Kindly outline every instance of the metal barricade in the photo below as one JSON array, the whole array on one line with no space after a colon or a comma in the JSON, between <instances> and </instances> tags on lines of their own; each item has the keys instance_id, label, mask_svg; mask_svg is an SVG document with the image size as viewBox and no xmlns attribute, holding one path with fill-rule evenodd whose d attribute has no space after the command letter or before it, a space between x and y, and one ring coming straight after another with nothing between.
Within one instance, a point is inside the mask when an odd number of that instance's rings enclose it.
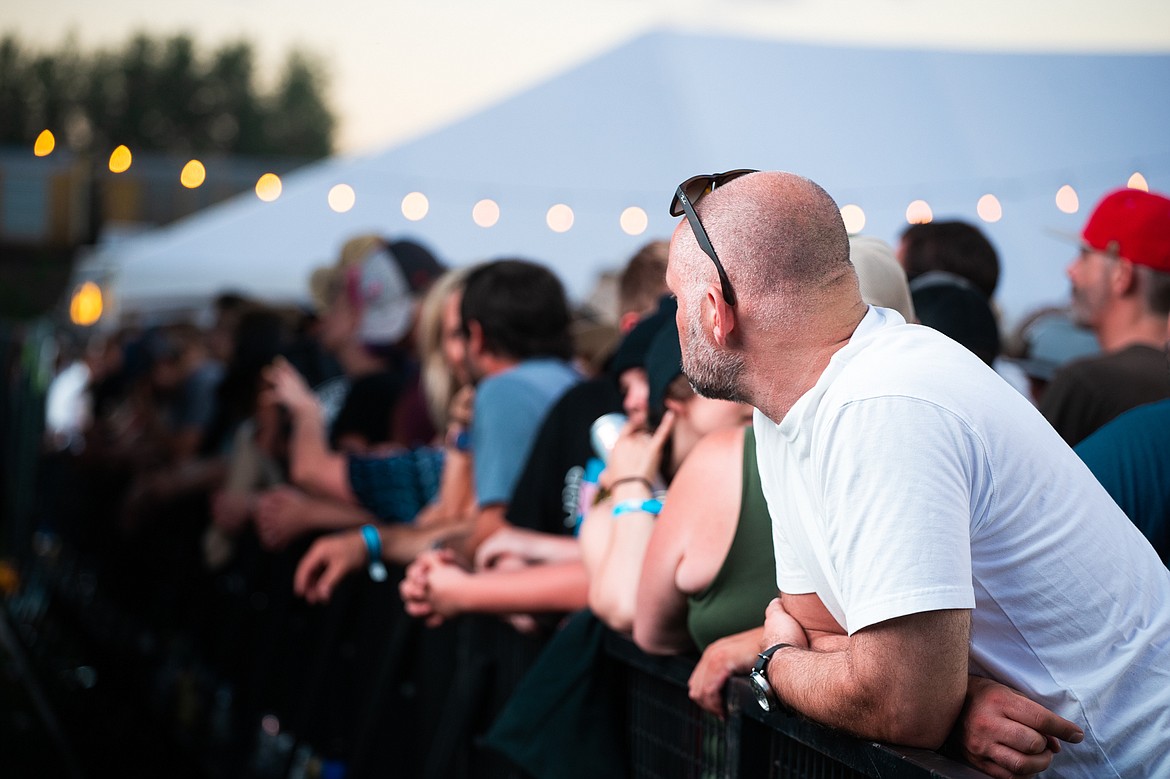
<instances>
[{"instance_id":1,"label":"metal barricade","mask_svg":"<svg viewBox=\"0 0 1170 779\"><path fill-rule=\"evenodd\" d=\"M684 657L652 657L640 651L628 638L611 633L606 642L607 656L624 670L621 694L626 696L630 761L629 774L632 779L733 779L737 777L777 779L851 779L869 777L888 779L987 779L983 773L930 750L896 747L855 738L787 711L763 712L744 678L733 678L727 686L728 716L724 721L701 711L687 696L687 684L695 659Z\"/></svg>"}]
</instances>

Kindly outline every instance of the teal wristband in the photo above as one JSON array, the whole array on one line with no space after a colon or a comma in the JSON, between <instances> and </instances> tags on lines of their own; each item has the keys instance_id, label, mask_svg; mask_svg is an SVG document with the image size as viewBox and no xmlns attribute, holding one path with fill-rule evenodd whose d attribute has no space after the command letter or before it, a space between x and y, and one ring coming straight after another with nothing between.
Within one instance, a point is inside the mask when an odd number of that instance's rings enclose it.
<instances>
[{"instance_id":1,"label":"teal wristband","mask_svg":"<svg viewBox=\"0 0 1170 779\"><path fill-rule=\"evenodd\" d=\"M374 581L384 581L387 577L387 572L382 559L382 547L379 533L377 527L372 524L366 524L361 527L362 537L366 547L368 560L368 573Z\"/></svg>"},{"instance_id":2,"label":"teal wristband","mask_svg":"<svg viewBox=\"0 0 1170 779\"><path fill-rule=\"evenodd\" d=\"M663 504L660 499L655 498L647 500L631 500L623 501L615 505L612 510L612 515L616 517L626 513L636 512L649 514L657 518L662 508Z\"/></svg>"}]
</instances>

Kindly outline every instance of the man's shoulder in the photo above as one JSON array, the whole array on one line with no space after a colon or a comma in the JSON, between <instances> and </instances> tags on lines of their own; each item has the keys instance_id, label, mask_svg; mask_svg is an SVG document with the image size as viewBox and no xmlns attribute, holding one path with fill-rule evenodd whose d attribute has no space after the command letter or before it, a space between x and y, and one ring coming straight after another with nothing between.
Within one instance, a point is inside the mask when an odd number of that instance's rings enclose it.
<instances>
[{"instance_id":1,"label":"man's shoulder","mask_svg":"<svg viewBox=\"0 0 1170 779\"><path fill-rule=\"evenodd\" d=\"M852 354L848 354L827 389L825 399L842 403L874 397L946 398L971 392L995 391L1007 385L993 370L963 347L935 330L923 325L905 324L882 329L858 345Z\"/></svg>"},{"instance_id":2,"label":"man's shoulder","mask_svg":"<svg viewBox=\"0 0 1170 779\"><path fill-rule=\"evenodd\" d=\"M484 396L509 395L516 392L535 391L541 394L552 393L559 398L566 389L579 381L580 376L568 363L555 359L534 359L520 362L511 368L482 380L477 390L477 397Z\"/></svg>"},{"instance_id":3,"label":"man's shoulder","mask_svg":"<svg viewBox=\"0 0 1170 779\"><path fill-rule=\"evenodd\" d=\"M1166 373L1166 357L1163 351L1147 345L1136 344L1115 351L1082 357L1067 364L1056 372L1052 381L1070 378L1082 378L1087 377L1096 379L1113 376L1117 370L1125 370L1142 372L1155 371L1161 374Z\"/></svg>"}]
</instances>

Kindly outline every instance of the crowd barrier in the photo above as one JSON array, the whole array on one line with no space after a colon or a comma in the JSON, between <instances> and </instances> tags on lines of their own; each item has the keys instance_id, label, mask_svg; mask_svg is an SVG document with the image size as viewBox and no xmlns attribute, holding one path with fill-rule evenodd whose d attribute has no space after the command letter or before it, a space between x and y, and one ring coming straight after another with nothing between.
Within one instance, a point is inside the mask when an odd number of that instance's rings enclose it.
<instances>
[{"instance_id":1,"label":"crowd barrier","mask_svg":"<svg viewBox=\"0 0 1170 779\"><path fill-rule=\"evenodd\" d=\"M175 606L173 598L130 605L119 600L120 589L107 583L109 566L75 553L57 538L40 536L21 571L21 585L3 604L4 634L15 638L47 705L55 753L39 767L41 777L102 775L264 779L407 777L470 779L524 779L523 771L482 742L484 734L546 643L542 638L521 635L497 618L471 616L432 630L404 614L393 578L378 585L359 575L345 581L328 607L310 607L286 592L290 565L300 550L289 550L286 560L267 555L251 572L225 571L202 582L201 605L187 620L151 611ZM785 711L761 711L743 678L728 684L728 716L723 721L701 711L686 697L693 657L648 657L623 636L607 632L598 664L618 713L625 773L631 779L798 777L810 779L855 777L972 779L985 775L931 751L893 747L852 738Z\"/></svg>"}]
</instances>

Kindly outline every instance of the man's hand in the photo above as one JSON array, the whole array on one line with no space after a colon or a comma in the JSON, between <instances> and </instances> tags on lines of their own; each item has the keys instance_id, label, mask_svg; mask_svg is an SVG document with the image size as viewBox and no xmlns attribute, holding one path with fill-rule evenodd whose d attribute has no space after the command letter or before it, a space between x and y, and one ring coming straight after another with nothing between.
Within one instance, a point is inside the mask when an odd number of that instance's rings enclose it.
<instances>
[{"instance_id":1,"label":"man's hand","mask_svg":"<svg viewBox=\"0 0 1170 779\"><path fill-rule=\"evenodd\" d=\"M990 679L970 676L964 708L954 732L965 760L996 779L1015 779L1034 775L1047 769L1060 749L1060 741L1079 744L1085 736L1080 728L1013 690Z\"/></svg>"},{"instance_id":2,"label":"man's hand","mask_svg":"<svg viewBox=\"0 0 1170 779\"><path fill-rule=\"evenodd\" d=\"M261 402L267 404L273 403L285 406L293 416L317 411L319 409L318 400L299 372L284 357L277 357L271 365L264 369L262 376L271 386L261 394Z\"/></svg>"},{"instance_id":3,"label":"man's hand","mask_svg":"<svg viewBox=\"0 0 1170 779\"><path fill-rule=\"evenodd\" d=\"M447 619L461 613L456 597L461 588L467 584L470 577L455 561L455 554L446 548L424 552L407 568L406 574L400 585L400 593L404 601L407 613L414 617L423 619L428 627L438 626Z\"/></svg>"},{"instance_id":4,"label":"man's hand","mask_svg":"<svg viewBox=\"0 0 1170 779\"><path fill-rule=\"evenodd\" d=\"M701 708L723 719L726 715L723 698L723 689L728 679L735 674L747 674L756 660L763 631L762 626L722 638L710 644L702 654L691 675L688 684L688 696Z\"/></svg>"},{"instance_id":5,"label":"man's hand","mask_svg":"<svg viewBox=\"0 0 1170 779\"><path fill-rule=\"evenodd\" d=\"M765 613L765 622L762 638L757 648L757 652L779 643L786 643L803 648L808 648L809 644L807 636L801 624L787 612L780 598L775 598L767 605Z\"/></svg>"},{"instance_id":6,"label":"man's hand","mask_svg":"<svg viewBox=\"0 0 1170 779\"><path fill-rule=\"evenodd\" d=\"M281 485L264 492L257 501L254 520L258 536L264 548L270 551L280 550L307 530L306 515L308 500L302 492L286 485Z\"/></svg>"},{"instance_id":7,"label":"man's hand","mask_svg":"<svg viewBox=\"0 0 1170 779\"><path fill-rule=\"evenodd\" d=\"M294 592L310 603L323 603L329 600L338 582L351 572L361 567L366 562L367 550L360 531L346 531L316 539L299 563L294 575Z\"/></svg>"}]
</instances>

